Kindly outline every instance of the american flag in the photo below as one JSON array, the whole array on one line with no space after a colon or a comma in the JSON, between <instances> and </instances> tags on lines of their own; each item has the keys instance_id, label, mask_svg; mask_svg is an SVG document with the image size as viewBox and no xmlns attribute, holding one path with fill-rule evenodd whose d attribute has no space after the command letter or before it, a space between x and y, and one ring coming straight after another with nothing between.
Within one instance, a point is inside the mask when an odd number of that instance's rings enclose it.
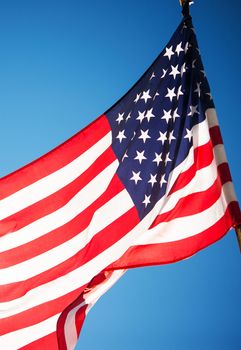
<instances>
[{"instance_id":1,"label":"american flag","mask_svg":"<svg viewBox=\"0 0 241 350\"><path fill-rule=\"evenodd\" d=\"M231 227L241 223L240 212L233 188L212 98L200 55L194 30L190 19L182 21L166 47L140 79L118 102L91 124L63 144L42 157L0 180L0 333L0 348L5 350L24 349L74 349L86 315L95 302L131 267L169 263L189 257L222 237Z\"/></svg>"}]
</instances>

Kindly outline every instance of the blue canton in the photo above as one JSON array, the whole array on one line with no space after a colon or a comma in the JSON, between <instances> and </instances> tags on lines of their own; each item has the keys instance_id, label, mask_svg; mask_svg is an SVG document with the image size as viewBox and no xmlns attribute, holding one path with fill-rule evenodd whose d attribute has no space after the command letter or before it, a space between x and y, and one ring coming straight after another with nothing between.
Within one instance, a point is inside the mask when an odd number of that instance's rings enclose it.
<instances>
[{"instance_id":1,"label":"blue canton","mask_svg":"<svg viewBox=\"0 0 241 350\"><path fill-rule=\"evenodd\" d=\"M167 46L141 78L118 102L105 113L111 126L113 142L112 147L120 163L118 168L117 173L136 206L141 220L154 206L165 193L170 172L186 158L193 143L192 130L193 126L205 120L205 109L214 107L213 102L201 59L194 30L190 19L186 21L182 21Z\"/></svg>"}]
</instances>

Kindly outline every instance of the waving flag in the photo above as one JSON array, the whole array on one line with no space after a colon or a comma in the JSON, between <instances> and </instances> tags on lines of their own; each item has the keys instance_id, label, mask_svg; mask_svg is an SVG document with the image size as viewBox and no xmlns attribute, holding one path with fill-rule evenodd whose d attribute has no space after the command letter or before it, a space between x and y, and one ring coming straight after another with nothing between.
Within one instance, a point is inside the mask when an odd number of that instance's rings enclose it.
<instances>
[{"instance_id":1,"label":"waving flag","mask_svg":"<svg viewBox=\"0 0 241 350\"><path fill-rule=\"evenodd\" d=\"M189 19L181 22L167 46L141 78L118 102L91 124L60 146L32 163L0 180L0 333L0 348L5 350L24 349L74 349L86 314L99 297L117 281L128 268L149 265L169 263L189 257L219 239L232 227L241 222L239 207L235 197L212 98L191 21Z\"/></svg>"}]
</instances>

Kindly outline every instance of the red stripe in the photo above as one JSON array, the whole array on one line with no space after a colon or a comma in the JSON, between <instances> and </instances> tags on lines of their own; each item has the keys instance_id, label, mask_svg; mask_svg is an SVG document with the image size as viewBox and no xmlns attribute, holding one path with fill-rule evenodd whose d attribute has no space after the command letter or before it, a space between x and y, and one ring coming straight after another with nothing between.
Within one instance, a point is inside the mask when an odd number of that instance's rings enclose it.
<instances>
[{"instance_id":1,"label":"red stripe","mask_svg":"<svg viewBox=\"0 0 241 350\"><path fill-rule=\"evenodd\" d=\"M239 225L241 225L241 212L239 207L239 203L236 201L232 201L234 202L231 202L228 208L231 216L232 217L233 227L235 227Z\"/></svg>"},{"instance_id":2,"label":"red stripe","mask_svg":"<svg viewBox=\"0 0 241 350\"><path fill-rule=\"evenodd\" d=\"M194 236L173 242L165 243L136 246L131 247L120 259L108 267L108 269L122 269L138 267L171 263L184 259L191 256L215 242L223 237L232 226L232 220L227 209L223 217L215 223L215 224L204 231Z\"/></svg>"},{"instance_id":3,"label":"red stripe","mask_svg":"<svg viewBox=\"0 0 241 350\"><path fill-rule=\"evenodd\" d=\"M215 146L219 144L223 144L223 142L221 132L219 127L218 125L213 127L212 127L209 129L210 135L212 142L213 146Z\"/></svg>"},{"instance_id":4,"label":"red stripe","mask_svg":"<svg viewBox=\"0 0 241 350\"><path fill-rule=\"evenodd\" d=\"M24 281L8 284L1 287L1 301L9 301L24 295L30 290L38 286L53 280L70 272L90 261L119 240L134 227L140 221L135 207L133 208L127 212L108 226L95 235L89 243L75 255L54 267L35 276Z\"/></svg>"},{"instance_id":5,"label":"red stripe","mask_svg":"<svg viewBox=\"0 0 241 350\"><path fill-rule=\"evenodd\" d=\"M23 347L19 348L19 350L43 350L47 349L52 350L59 350L57 339L57 335L56 332L54 332L42 338L35 340L37 341L32 342L27 345Z\"/></svg>"},{"instance_id":6,"label":"red stripe","mask_svg":"<svg viewBox=\"0 0 241 350\"><path fill-rule=\"evenodd\" d=\"M84 321L86 317L86 310L88 306L84 307L81 307L76 313L76 328L77 336L79 337L81 330L83 326Z\"/></svg>"},{"instance_id":7,"label":"red stripe","mask_svg":"<svg viewBox=\"0 0 241 350\"><path fill-rule=\"evenodd\" d=\"M181 173L170 191L170 194L179 190L186 186L195 176L196 172L201 169L210 165L213 160L213 149L210 141L206 144L201 146L194 149L194 164L188 169L182 173Z\"/></svg>"},{"instance_id":8,"label":"red stripe","mask_svg":"<svg viewBox=\"0 0 241 350\"><path fill-rule=\"evenodd\" d=\"M229 168L228 163L223 163L218 166L218 173L222 184L223 184L230 181L232 182L232 180Z\"/></svg>"},{"instance_id":9,"label":"red stripe","mask_svg":"<svg viewBox=\"0 0 241 350\"><path fill-rule=\"evenodd\" d=\"M217 201L221 194L221 189L222 187L219 179L217 179L210 188L202 192L193 193L183 198L181 198L173 209L165 213L158 215L156 219L150 227L151 228L155 227L162 222L166 222L178 218L197 214L207 209L213 205Z\"/></svg>"},{"instance_id":10,"label":"red stripe","mask_svg":"<svg viewBox=\"0 0 241 350\"><path fill-rule=\"evenodd\" d=\"M115 154L110 146L86 171L68 185L58 191L47 197L8 217L8 218L1 220L1 224L2 224L6 227L12 223L10 222L15 222L15 227L10 231L13 232L18 230L23 227L28 225L32 222L37 220L57 210L62 207L66 204L82 189L92 180L108 166L116 160ZM0 226L0 235L3 235L7 232L2 228Z\"/></svg>"},{"instance_id":11,"label":"red stripe","mask_svg":"<svg viewBox=\"0 0 241 350\"><path fill-rule=\"evenodd\" d=\"M82 154L102 138L111 130L107 119L104 115L99 117L99 118L65 142L41 157L18 170L2 178L1 179L1 190L0 199L2 199L50 174L58 170Z\"/></svg>"}]
</instances>

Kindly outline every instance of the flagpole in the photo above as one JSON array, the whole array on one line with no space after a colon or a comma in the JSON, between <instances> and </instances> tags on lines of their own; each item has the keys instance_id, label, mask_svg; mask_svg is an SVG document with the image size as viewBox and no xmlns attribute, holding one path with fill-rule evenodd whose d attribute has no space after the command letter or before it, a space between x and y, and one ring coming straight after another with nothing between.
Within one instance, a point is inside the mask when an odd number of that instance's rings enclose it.
<instances>
[{"instance_id":1,"label":"flagpole","mask_svg":"<svg viewBox=\"0 0 241 350\"><path fill-rule=\"evenodd\" d=\"M234 228L236 233L237 238L240 251L241 254L241 225L239 225Z\"/></svg>"},{"instance_id":2,"label":"flagpole","mask_svg":"<svg viewBox=\"0 0 241 350\"><path fill-rule=\"evenodd\" d=\"M190 16L190 12L189 7L190 0L180 0L180 4L182 7L182 13L184 18L188 18Z\"/></svg>"}]
</instances>

